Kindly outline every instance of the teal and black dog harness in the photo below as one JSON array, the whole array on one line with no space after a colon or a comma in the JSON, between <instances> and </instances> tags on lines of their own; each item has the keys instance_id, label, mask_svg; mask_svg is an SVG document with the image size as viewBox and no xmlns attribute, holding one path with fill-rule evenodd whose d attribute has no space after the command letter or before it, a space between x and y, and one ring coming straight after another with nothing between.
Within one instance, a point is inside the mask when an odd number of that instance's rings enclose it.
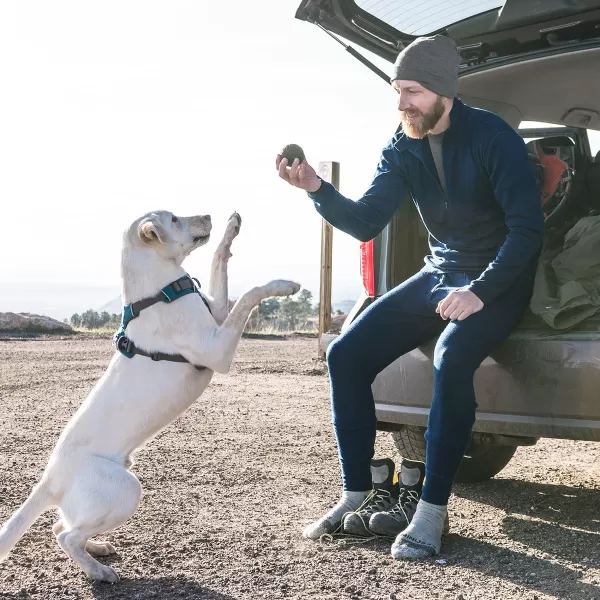
<instances>
[{"instance_id":1,"label":"teal and black dog harness","mask_svg":"<svg viewBox=\"0 0 600 600\"><path fill-rule=\"evenodd\" d=\"M126 329L129 323L140 314L141 310L160 302L169 303L188 294L198 294L208 309L212 313L209 305L204 296L200 293L198 281L186 275L164 287L154 296L124 306L121 325L114 338L114 343L118 352L131 359L135 354L151 358L153 361L190 362L182 355L157 352L150 353L137 348L132 340L126 336ZM203 370L207 367L194 365L197 370Z\"/></svg>"}]
</instances>

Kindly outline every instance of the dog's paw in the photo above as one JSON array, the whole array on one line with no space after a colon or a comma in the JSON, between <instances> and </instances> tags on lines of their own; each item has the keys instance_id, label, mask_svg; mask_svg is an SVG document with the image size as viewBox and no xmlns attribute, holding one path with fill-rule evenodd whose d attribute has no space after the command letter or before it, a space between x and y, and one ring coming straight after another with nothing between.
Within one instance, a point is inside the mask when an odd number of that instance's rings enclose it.
<instances>
[{"instance_id":1,"label":"dog's paw","mask_svg":"<svg viewBox=\"0 0 600 600\"><path fill-rule=\"evenodd\" d=\"M272 281L266 286L269 296L290 296L295 294L301 289L301 285L295 282L284 280L276 280Z\"/></svg>"},{"instance_id":2,"label":"dog's paw","mask_svg":"<svg viewBox=\"0 0 600 600\"><path fill-rule=\"evenodd\" d=\"M240 215L235 211L230 217L228 221L227 227L227 231L232 233L234 238L239 233L242 221Z\"/></svg>"},{"instance_id":3,"label":"dog's paw","mask_svg":"<svg viewBox=\"0 0 600 600\"><path fill-rule=\"evenodd\" d=\"M112 583L116 583L120 581L119 575L111 568L105 565L98 563L98 567L86 573L88 580L92 581Z\"/></svg>"},{"instance_id":4,"label":"dog's paw","mask_svg":"<svg viewBox=\"0 0 600 600\"><path fill-rule=\"evenodd\" d=\"M91 554L95 556L107 556L116 553L116 550L112 544L108 542L102 541L95 541L89 540L86 544L86 551Z\"/></svg>"},{"instance_id":5,"label":"dog's paw","mask_svg":"<svg viewBox=\"0 0 600 600\"><path fill-rule=\"evenodd\" d=\"M241 223L241 216L237 213L233 213L228 220L223 239L222 240L217 250L217 256L223 260L226 260L231 257L230 247L235 237L239 234Z\"/></svg>"}]
</instances>

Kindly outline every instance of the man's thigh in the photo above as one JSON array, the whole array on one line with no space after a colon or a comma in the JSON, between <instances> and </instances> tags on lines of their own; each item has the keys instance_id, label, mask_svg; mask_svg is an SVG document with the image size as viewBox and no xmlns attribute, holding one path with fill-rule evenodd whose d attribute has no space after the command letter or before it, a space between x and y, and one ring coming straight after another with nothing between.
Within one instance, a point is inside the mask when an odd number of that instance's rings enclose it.
<instances>
[{"instance_id":1,"label":"man's thigh","mask_svg":"<svg viewBox=\"0 0 600 600\"><path fill-rule=\"evenodd\" d=\"M378 299L365 310L336 342L360 353L361 360L372 367L376 373L401 356L432 339L443 330L445 323L435 312L435 303L432 303L432 292L439 280L437 275L426 272L420 272Z\"/></svg>"},{"instance_id":2,"label":"man's thigh","mask_svg":"<svg viewBox=\"0 0 600 600\"><path fill-rule=\"evenodd\" d=\"M435 351L434 368L439 369L443 362L450 363L454 369L464 367L475 370L492 351L503 343L519 324L523 317L528 304L528 297L519 291L511 294L510 290L498 299L486 306L480 311L471 315L463 321L453 321L449 323L439 337Z\"/></svg>"}]
</instances>

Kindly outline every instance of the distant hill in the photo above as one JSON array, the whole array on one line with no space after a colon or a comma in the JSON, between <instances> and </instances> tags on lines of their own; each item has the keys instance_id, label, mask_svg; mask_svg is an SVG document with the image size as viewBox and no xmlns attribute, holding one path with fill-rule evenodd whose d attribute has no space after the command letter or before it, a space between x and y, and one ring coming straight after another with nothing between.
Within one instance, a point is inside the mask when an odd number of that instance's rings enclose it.
<instances>
[{"instance_id":1,"label":"distant hill","mask_svg":"<svg viewBox=\"0 0 600 600\"><path fill-rule=\"evenodd\" d=\"M120 295L116 298L115 298L96 310L100 313L105 311L112 315L113 314L121 314L122 310L122 301Z\"/></svg>"},{"instance_id":2,"label":"distant hill","mask_svg":"<svg viewBox=\"0 0 600 600\"><path fill-rule=\"evenodd\" d=\"M119 286L95 286L82 284L47 282L0 282L0 312L29 313L48 316L61 321L65 318L69 318L75 313L81 313L105 303L119 294ZM116 312L120 313L120 305Z\"/></svg>"},{"instance_id":3,"label":"distant hill","mask_svg":"<svg viewBox=\"0 0 600 600\"><path fill-rule=\"evenodd\" d=\"M71 333L73 330L71 326L50 317L25 313L17 314L10 312L5 313L0 313L0 333L10 332L53 333Z\"/></svg>"},{"instance_id":4,"label":"distant hill","mask_svg":"<svg viewBox=\"0 0 600 600\"><path fill-rule=\"evenodd\" d=\"M343 314L348 314L355 304L356 300L347 299L340 301L332 301L332 308L334 312L337 310L341 310Z\"/></svg>"}]
</instances>

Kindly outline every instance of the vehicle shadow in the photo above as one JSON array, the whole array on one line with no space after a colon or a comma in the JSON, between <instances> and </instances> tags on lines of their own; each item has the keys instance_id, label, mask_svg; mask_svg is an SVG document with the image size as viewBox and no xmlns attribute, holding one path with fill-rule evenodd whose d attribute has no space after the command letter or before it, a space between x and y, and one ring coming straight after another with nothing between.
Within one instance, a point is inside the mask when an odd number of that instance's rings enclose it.
<instances>
[{"instance_id":1,"label":"vehicle shadow","mask_svg":"<svg viewBox=\"0 0 600 600\"><path fill-rule=\"evenodd\" d=\"M600 489L575 487L567 485L548 484L512 479L497 478L477 484L456 484L452 491L457 497L468 499L504 510L508 514L512 513L531 516L543 520L551 521L564 526L600 533Z\"/></svg>"},{"instance_id":2,"label":"vehicle shadow","mask_svg":"<svg viewBox=\"0 0 600 600\"><path fill-rule=\"evenodd\" d=\"M448 536L441 558L445 558L454 565L477 572L484 576L503 579L528 590L553 597L575 600L587 600L600 597L600 586L584 580L585 572L572 568L551 561L504 548L500 548L492 543L467 538L460 535L453 534Z\"/></svg>"},{"instance_id":3,"label":"vehicle shadow","mask_svg":"<svg viewBox=\"0 0 600 600\"><path fill-rule=\"evenodd\" d=\"M559 524L553 524L536 521L525 520L516 516L507 516L503 522L503 531L508 537L525 545L574 563L583 563L588 567L600 568L600 533L574 530Z\"/></svg>"},{"instance_id":4,"label":"vehicle shadow","mask_svg":"<svg viewBox=\"0 0 600 600\"><path fill-rule=\"evenodd\" d=\"M600 490L596 489L574 487L566 485L548 484L509 479L494 479L479 484L463 485L456 485L453 491L456 496L492 506L506 512L502 525L502 531L509 538L557 558L579 563L585 558L588 567L600 568Z\"/></svg>"}]
</instances>

